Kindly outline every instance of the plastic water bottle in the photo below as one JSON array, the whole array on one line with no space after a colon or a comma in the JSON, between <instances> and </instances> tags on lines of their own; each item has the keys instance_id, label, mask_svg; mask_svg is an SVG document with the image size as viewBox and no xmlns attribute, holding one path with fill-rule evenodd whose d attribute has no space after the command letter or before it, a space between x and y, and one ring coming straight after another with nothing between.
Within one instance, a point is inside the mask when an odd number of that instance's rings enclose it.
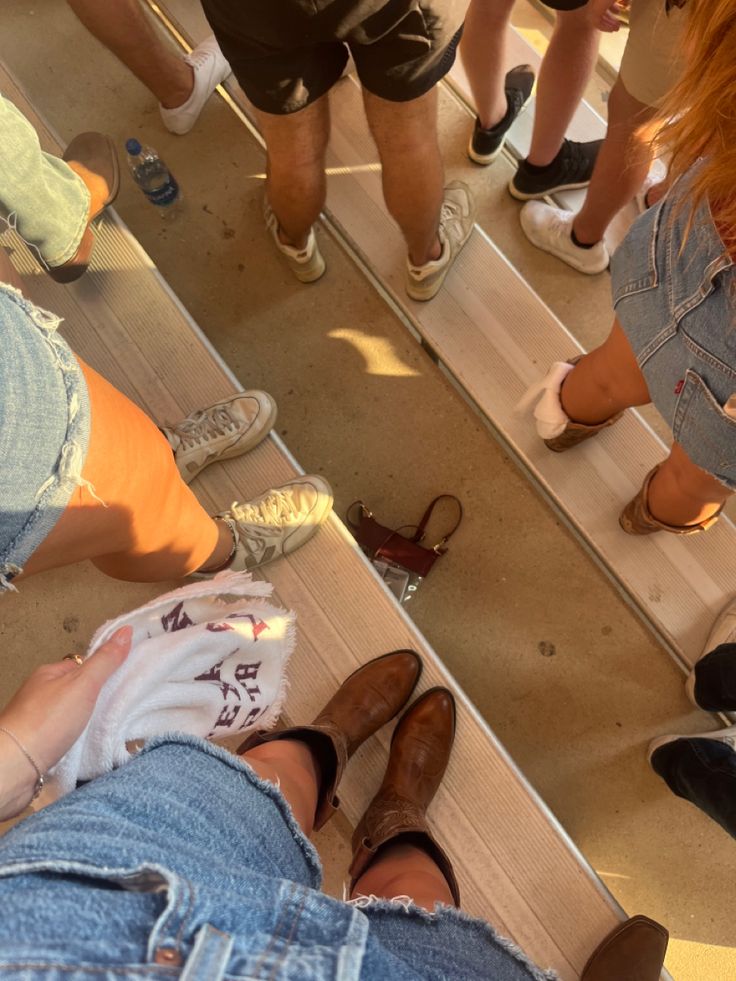
<instances>
[{"instance_id":1,"label":"plastic water bottle","mask_svg":"<svg viewBox=\"0 0 736 981\"><path fill-rule=\"evenodd\" d=\"M141 144L138 140L131 138L126 141L129 168L133 179L152 204L157 207L163 218L173 219L180 209L182 195L177 181L153 148Z\"/></svg>"}]
</instances>

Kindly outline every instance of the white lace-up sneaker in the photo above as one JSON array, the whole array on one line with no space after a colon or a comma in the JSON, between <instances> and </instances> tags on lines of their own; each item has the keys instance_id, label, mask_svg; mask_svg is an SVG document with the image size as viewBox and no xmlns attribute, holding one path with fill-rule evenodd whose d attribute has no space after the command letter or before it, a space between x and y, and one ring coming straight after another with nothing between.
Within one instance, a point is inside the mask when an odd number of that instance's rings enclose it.
<instances>
[{"instance_id":1,"label":"white lace-up sneaker","mask_svg":"<svg viewBox=\"0 0 736 981\"><path fill-rule=\"evenodd\" d=\"M173 134L184 135L193 128L204 106L216 87L230 75L231 70L218 45L215 38L212 34L182 59L193 68L194 84L190 97L182 106L169 108L159 105L160 114L165 127Z\"/></svg>"},{"instance_id":2,"label":"white lace-up sneaker","mask_svg":"<svg viewBox=\"0 0 736 981\"><path fill-rule=\"evenodd\" d=\"M206 467L212 463L244 454L260 443L268 434L275 423L277 412L275 403L269 394L253 390L244 392L193 413L173 427L160 427L173 451L178 468L184 481L188 484Z\"/></svg>"},{"instance_id":3,"label":"white lace-up sneaker","mask_svg":"<svg viewBox=\"0 0 736 981\"><path fill-rule=\"evenodd\" d=\"M233 535L234 552L226 567L229 571L250 571L294 551L311 538L329 515L333 501L332 491L326 480L318 476L311 475L295 478L289 483L269 491L247 503L233 503L230 509L215 516L228 523ZM206 578L215 571L195 573L194 578Z\"/></svg>"},{"instance_id":4,"label":"white lace-up sneaker","mask_svg":"<svg viewBox=\"0 0 736 981\"><path fill-rule=\"evenodd\" d=\"M610 259L608 251L603 241L599 242L587 249L576 246L572 240L571 235L575 213L554 207L539 201L530 201L520 210L520 221L522 228L530 242L540 249L557 257L580 272L592 275L602 272L608 267Z\"/></svg>"},{"instance_id":5,"label":"white lace-up sneaker","mask_svg":"<svg viewBox=\"0 0 736 981\"><path fill-rule=\"evenodd\" d=\"M319 250L313 229L310 229L306 245L302 250L285 244L280 241L278 220L267 199L264 199L264 217L267 228L271 234L277 249L285 258L292 271L298 280L303 283L310 283L319 279L325 273L325 262Z\"/></svg>"},{"instance_id":6,"label":"white lace-up sneaker","mask_svg":"<svg viewBox=\"0 0 736 981\"><path fill-rule=\"evenodd\" d=\"M452 265L470 236L474 226L474 204L470 190L464 182L454 181L445 186L445 193L440 215L438 235L442 249L439 258L420 266L415 266L408 259L407 266L406 290L410 298L419 301L428 301L438 293Z\"/></svg>"}]
</instances>

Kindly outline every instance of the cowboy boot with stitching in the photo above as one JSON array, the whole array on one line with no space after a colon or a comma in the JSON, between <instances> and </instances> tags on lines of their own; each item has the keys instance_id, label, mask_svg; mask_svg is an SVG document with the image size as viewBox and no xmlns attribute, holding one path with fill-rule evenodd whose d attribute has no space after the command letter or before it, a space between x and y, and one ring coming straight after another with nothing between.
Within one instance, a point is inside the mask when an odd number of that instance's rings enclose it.
<instances>
[{"instance_id":1,"label":"cowboy boot with stitching","mask_svg":"<svg viewBox=\"0 0 736 981\"><path fill-rule=\"evenodd\" d=\"M336 791L348 760L365 740L398 714L407 702L419 679L423 665L418 654L410 650L399 650L376 658L359 668L348 677L310 725L269 732L254 732L236 751L241 754L267 742L286 739L296 739L305 742L312 751L320 767L321 779L314 826L315 830L321 828L340 806Z\"/></svg>"},{"instance_id":2,"label":"cowboy boot with stitching","mask_svg":"<svg viewBox=\"0 0 736 981\"><path fill-rule=\"evenodd\" d=\"M113 202L118 193L120 177L118 160L114 145L109 136L95 132L81 133L70 142L63 155L64 162L78 164L92 175L103 180L107 191L99 200L93 197L90 207L90 213L78 248L74 256L59 266L47 267L46 271L52 279L61 284L70 283L81 277L88 267L94 245L94 238L90 225L108 205Z\"/></svg>"},{"instance_id":3,"label":"cowboy boot with stitching","mask_svg":"<svg viewBox=\"0 0 736 981\"><path fill-rule=\"evenodd\" d=\"M619 516L620 527L629 535L646 535L662 531L680 535L689 535L705 531L716 523L723 509L723 504L715 514L694 525L682 526L676 526L667 524L654 517L649 510L648 501L649 486L659 468L658 464L648 473L638 494L628 503Z\"/></svg>"},{"instance_id":4,"label":"cowboy boot with stitching","mask_svg":"<svg viewBox=\"0 0 736 981\"><path fill-rule=\"evenodd\" d=\"M556 437L543 440L548 449L554 452L563 452L580 444L617 422L623 416L623 410L603 422L596 424L587 424L579 423L568 420L564 431ZM579 355L566 362L575 366L584 355Z\"/></svg>"},{"instance_id":5,"label":"cowboy boot with stitching","mask_svg":"<svg viewBox=\"0 0 736 981\"><path fill-rule=\"evenodd\" d=\"M430 832L425 814L440 784L448 763L455 733L455 705L453 695L445 688L433 688L426 692L410 706L398 723L393 735L387 769L381 786L359 823L353 835L353 856L350 868L350 893L354 889L356 882L371 864L382 847L398 838L422 848L434 860L446 879L456 906L460 905L459 889L449 858Z\"/></svg>"},{"instance_id":6,"label":"cowboy boot with stitching","mask_svg":"<svg viewBox=\"0 0 736 981\"><path fill-rule=\"evenodd\" d=\"M642 915L637 915L620 924L611 931L595 950L586 964L581 975L581 981L659 981L666 953L669 935L667 930L660 924Z\"/></svg>"}]
</instances>

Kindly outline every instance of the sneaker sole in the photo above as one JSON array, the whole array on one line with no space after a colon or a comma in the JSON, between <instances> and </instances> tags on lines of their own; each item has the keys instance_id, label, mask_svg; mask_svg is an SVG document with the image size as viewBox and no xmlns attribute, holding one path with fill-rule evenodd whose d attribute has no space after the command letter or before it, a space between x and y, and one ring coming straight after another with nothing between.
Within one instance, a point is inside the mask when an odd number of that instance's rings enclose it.
<instances>
[{"instance_id":1,"label":"sneaker sole","mask_svg":"<svg viewBox=\"0 0 736 981\"><path fill-rule=\"evenodd\" d=\"M589 275L597 275L607 270L610 263L610 255L607 259L605 265L594 268L586 267L574 261L574 257L561 256L560 254L548 248L546 244L537 239L524 225L523 221L521 221L522 228L528 240L539 250L551 255L558 259L577 271Z\"/></svg>"},{"instance_id":2,"label":"sneaker sole","mask_svg":"<svg viewBox=\"0 0 736 981\"><path fill-rule=\"evenodd\" d=\"M268 436L275 424L278 412L275 401L271 400L268 415L261 427L254 433L252 427L229 447L221 453L204 463L195 471L180 472L185 483L189 484L206 468L216 463L243 455L255 448Z\"/></svg>"},{"instance_id":3,"label":"sneaker sole","mask_svg":"<svg viewBox=\"0 0 736 981\"><path fill-rule=\"evenodd\" d=\"M508 190L511 196L517 200L523 201L534 200L540 200L544 198L564 191L586 189L589 185L591 180L581 182L557 185L539 192L531 193L526 193L518 190L515 186L512 178L508 185Z\"/></svg>"}]
</instances>

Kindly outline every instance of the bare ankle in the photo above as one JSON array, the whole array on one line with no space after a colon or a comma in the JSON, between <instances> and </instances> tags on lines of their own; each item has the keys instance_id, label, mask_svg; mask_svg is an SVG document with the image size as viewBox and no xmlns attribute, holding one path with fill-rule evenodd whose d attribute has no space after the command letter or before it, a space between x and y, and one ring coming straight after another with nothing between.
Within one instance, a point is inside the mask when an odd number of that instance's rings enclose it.
<instances>
[{"instance_id":1,"label":"bare ankle","mask_svg":"<svg viewBox=\"0 0 736 981\"><path fill-rule=\"evenodd\" d=\"M167 109L175 109L181 107L188 101L192 94L194 87L194 70L192 66L181 60L181 68L176 81L172 80L172 84L168 90L165 97L160 100L161 105Z\"/></svg>"}]
</instances>

